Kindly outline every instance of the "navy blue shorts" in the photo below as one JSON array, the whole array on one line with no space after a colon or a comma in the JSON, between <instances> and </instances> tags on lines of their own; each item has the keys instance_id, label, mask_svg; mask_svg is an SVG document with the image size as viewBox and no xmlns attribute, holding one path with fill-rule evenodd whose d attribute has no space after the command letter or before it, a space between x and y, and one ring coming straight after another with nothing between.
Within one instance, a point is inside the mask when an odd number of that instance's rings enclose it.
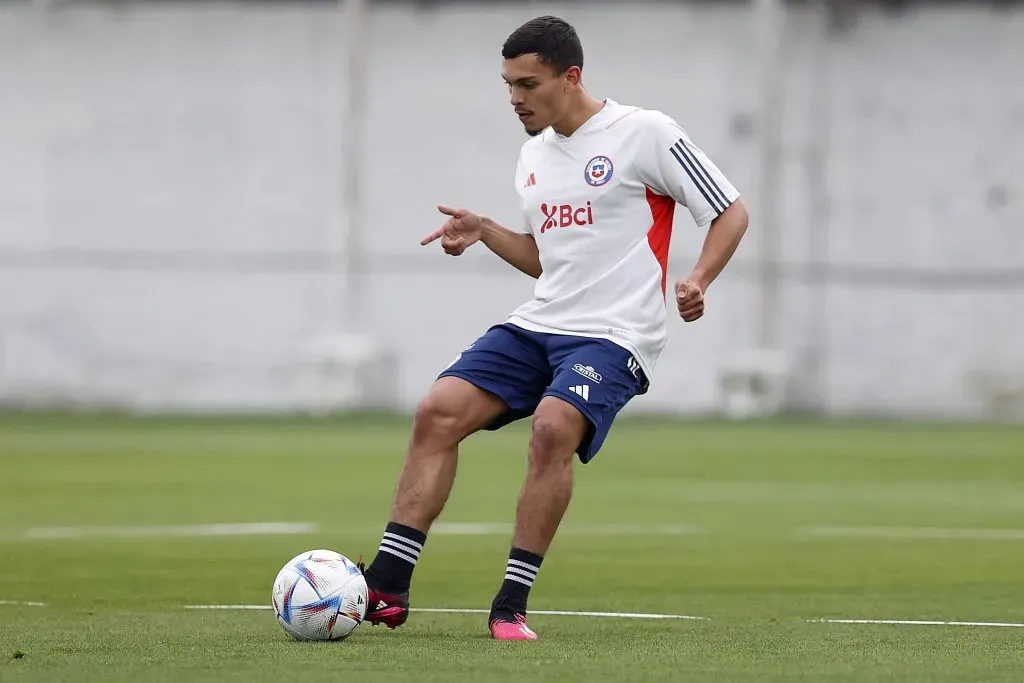
<instances>
[{"instance_id":1,"label":"navy blue shorts","mask_svg":"<svg viewBox=\"0 0 1024 683\"><path fill-rule=\"evenodd\" d=\"M509 409L484 429L496 430L512 422L532 415L543 397L554 396L575 406L591 422L591 428L576 451L582 463L588 463L601 447L617 414L632 397L646 392L648 384L646 377L631 353L624 348L604 339L533 332L507 323L493 327L463 352L439 376L459 377L499 397Z\"/></svg>"}]
</instances>

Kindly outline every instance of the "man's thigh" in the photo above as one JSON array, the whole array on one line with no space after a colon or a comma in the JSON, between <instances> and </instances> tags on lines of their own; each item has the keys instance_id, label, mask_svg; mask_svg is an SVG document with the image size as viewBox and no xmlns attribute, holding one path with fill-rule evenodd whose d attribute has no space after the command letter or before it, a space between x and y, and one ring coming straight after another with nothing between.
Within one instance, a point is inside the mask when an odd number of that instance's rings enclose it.
<instances>
[{"instance_id":1,"label":"man's thigh","mask_svg":"<svg viewBox=\"0 0 1024 683\"><path fill-rule=\"evenodd\" d=\"M582 463L588 463L601 448L618 413L633 397L642 392L646 380L629 351L607 340L577 337L558 336L549 346L549 357L554 367L552 379L544 395L558 398L574 406L589 421L591 428L580 443L577 453Z\"/></svg>"},{"instance_id":2,"label":"man's thigh","mask_svg":"<svg viewBox=\"0 0 1024 683\"><path fill-rule=\"evenodd\" d=\"M484 429L494 430L512 422L532 415L552 378L552 371L544 345L538 342L536 335L510 325L498 325L491 328L460 354L439 376L460 378L497 397L507 406L507 410Z\"/></svg>"}]
</instances>

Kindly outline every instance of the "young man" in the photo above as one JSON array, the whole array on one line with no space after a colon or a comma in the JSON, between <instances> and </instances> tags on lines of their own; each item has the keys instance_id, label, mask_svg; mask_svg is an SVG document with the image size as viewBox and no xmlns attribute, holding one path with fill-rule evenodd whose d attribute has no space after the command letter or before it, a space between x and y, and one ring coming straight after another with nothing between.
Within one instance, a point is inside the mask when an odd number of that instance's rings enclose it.
<instances>
[{"instance_id":1,"label":"young man","mask_svg":"<svg viewBox=\"0 0 1024 683\"><path fill-rule=\"evenodd\" d=\"M561 19L548 16L529 21L510 35L503 47L503 73L514 109L530 138L522 147L515 178L525 217L523 230L509 229L467 209L438 206L448 220L421 242L425 245L439 239L445 252L456 257L478 241L521 272L538 279L534 297L468 347L440 375L416 411L410 445L399 480L391 517L374 560L365 572L370 594L367 621L395 627L407 620L410 579L432 522L440 514L453 485L459 442L480 429L492 430L533 415L527 472L518 503L513 541L504 579L492 604L488 625L494 639L531 641L538 636L526 625L527 597L573 493L573 454L586 464L598 452L617 413L632 397L647 392L649 376L666 342L666 269L675 203L685 205L698 226L710 226L701 255L690 274L675 284L676 309L685 322L704 315L704 292L729 261L747 227L748 215L738 192L678 125L666 115L591 97L580 82L584 54L574 29Z\"/></svg>"}]
</instances>

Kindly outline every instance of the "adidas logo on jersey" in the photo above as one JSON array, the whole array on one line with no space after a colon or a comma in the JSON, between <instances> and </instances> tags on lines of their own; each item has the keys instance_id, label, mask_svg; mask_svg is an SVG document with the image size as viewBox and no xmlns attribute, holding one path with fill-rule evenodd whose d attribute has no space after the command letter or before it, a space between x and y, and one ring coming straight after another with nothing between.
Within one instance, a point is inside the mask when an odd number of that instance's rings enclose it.
<instances>
[{"instance_id":1,"label":"adidas logo on jersey","mask_svg":"<svg viewBox=\"0 0 1024 683\"><path fill-rule=\"evenodd\" d=\"M569 391L582 397L585 401L589 401L589 385L578 385L569 387Z\"/></svg>"},{"instance_id":2,"label":"adidas logo on jersey","mask_svg":"<svg viewBox=\"0 0 1024 683\"><path fill-rule=\"evenodd\" d=\"M545 218L545 220L540 229L541 234L553 228L567 228L575 226L593 225L594 221L591 201L587 201L585 207L578 208L568 204L558 205L543 203L539 206Z\"/></svg>"},{"instance_id":3,"label":"adidas logo on jersey","mask_svg":"<svg viewBox=\"0 0 1024 683\"><path fill-rule=\"evenodd\" d=\"M523 187L529 187L536 185L535 173L531 172L528 177Z\"/></svg>"}]
</instances>

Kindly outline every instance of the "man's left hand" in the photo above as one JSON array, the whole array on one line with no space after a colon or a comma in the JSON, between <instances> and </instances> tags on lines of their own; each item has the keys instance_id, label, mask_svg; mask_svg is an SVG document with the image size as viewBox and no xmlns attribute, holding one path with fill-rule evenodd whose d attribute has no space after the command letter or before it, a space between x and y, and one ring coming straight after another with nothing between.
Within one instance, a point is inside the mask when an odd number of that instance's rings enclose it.
<instances>
[{"instance_id":1,"label":"man's left hand","mask_svg":"<svg viewBox=\"0 0 1024 683\"><path fill-rule=\"evenodd\" d=\"M704 312L704 296L701 286L695 282L689 279L681 279L677 281L675 289L677 308L680 315L685 322L692 322L703 316Z\"/></svg>"}]
</instances>

